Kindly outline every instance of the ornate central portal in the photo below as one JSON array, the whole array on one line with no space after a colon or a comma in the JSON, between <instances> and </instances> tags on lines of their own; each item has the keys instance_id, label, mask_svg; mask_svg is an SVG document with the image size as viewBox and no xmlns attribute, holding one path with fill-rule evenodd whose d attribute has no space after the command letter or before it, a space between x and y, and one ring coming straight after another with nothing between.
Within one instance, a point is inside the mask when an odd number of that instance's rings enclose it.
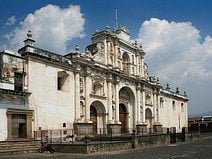
<instances>
[{"instance_id":1,"label":"ornate central portal","mask_svg":"<svg viewBox=\"0 0 212 159\"><path fill-rule=\"evenodd\" d=\"M130 131L134 128L135 124L134 120L135 120L135 102L135 97L133 91L128 87L124 87L120 89L119 94L119 120L121 124L121 131L125 133Z\"/></svg>"}]
</instances>

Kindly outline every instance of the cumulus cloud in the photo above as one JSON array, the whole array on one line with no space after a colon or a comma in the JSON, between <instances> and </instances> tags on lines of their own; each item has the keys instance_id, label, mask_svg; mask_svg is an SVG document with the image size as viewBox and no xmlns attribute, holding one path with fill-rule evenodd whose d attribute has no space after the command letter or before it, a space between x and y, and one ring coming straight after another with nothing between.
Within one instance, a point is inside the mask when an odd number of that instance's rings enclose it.
<instances>
[{"instance_id":1,"label":"cumulus cloud","mask_svg":"<svg viewBox=\"0 0 212 159\"><path fill-rule=\"evenodd\" d=\"M37 10L33 13L28 14L23 21L20 22L18 27L17 27L10 33L3 36L8 39L9 45L8 47L16 50L23 46L23 42L26 38L26 34L28 30L32 30L33 37L36 41L36 46L61 54L65 53L69 51L67 47L73 38L81 38L85 36L84 30L84 26L85 20L80 10L80 6L72 5L66 8L61 8L55 5L50 4L46 6Z\"/></svg>"},{"instance_id":2,"label":"cumulus cloud","mask_svg":"<svg viewBox=\"0 0 212 159\"><path fill-rule=\"evenodd\" d=\"M212 38L209 36L206 37L202 43L200 43L200 31L196 28L189 22L169 22L166 20L161 20L156 18L152 18L149 20L144 22L141 26L138 36L137 40L143 44L143 48L146 53L145 57L150 69L150 73L155 74L160 77L164 81L172 81L176 84L182 84L190 80L195 79L206 80L204 79L212 78Z\"/></svg>"},{"instance_id":3,"label":"cumulus cloud","mask_svg":"<svg viewBox=\"0 0 212 159\"><path fill-rule=\"evenodd\" d=\"M13 16L9 18L8 19L5 25L8 26L9 26L13 25L16 21L16 20L15 16Z\"/></svg>"}]
</instances>

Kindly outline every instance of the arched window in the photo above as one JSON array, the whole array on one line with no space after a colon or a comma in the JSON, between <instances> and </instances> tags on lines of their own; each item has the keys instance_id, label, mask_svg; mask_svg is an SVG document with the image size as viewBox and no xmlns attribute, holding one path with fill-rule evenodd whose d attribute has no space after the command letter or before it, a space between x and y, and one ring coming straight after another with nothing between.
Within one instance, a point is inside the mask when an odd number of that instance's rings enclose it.
<instances>
[{"instance_id":1,"label":"arched window","mask_svg":"<svg viewBox=\"0 0 212 159\"><path fill-rule=\"evenodd\" d=\"M122 66L123 64L123 71L124 73L129 74L130 72L130 60L129 55L125 52L124 51L122 58L123 62Z\"/></svg>"},{"instance_id":2,"label":"arched window","mask_svg":"<svg viewBox=\"0 0 212 159\"><path fill-rule=\"evenodd\" d=\"M63 71L59 71L57 74L57 89L63 91L68 91L68 83L67 85L68 81L68 76L69 76L67 72Z\"/></svg>"}]
</instances>

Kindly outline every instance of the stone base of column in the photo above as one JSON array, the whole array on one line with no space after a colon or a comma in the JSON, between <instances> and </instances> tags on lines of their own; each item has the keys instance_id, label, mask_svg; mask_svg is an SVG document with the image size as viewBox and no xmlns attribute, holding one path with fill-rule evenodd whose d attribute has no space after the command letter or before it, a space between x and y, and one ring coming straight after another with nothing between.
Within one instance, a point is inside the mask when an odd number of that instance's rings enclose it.
<instances>
[{"instance_id":1,"label":"stone base of column","mask_svg":"<svg viewBox=\"0 0 212 159\"><path fill-rule=\"evenodd\" d=\"M75 123L73 124L74 130L74 134L76 134L78 136L93 135L94 134L93 129L93 123Z\"/></svg>"},{"instance_id":2,"label":"stone base of column","mask_svg":"<svg viewBox=\"0 0 212 159\"><path fill-rule=\"evenodd\" d=\"M162 124L158 123L154 123L153 128L154 133L158 133L157 134L163 133Z\"/></svg>"},{"instance_id":3,"label":"stone base of column","mask_svg":"<svg viewBox=\"0 0 212 159\"><path fill-rule=\"evenodd\" d=\"M140 134L147 134L147 124L146 123L142 123L137 125L136 124L137 133Z\"/></svg>"},{"instance_id":4,"label":"stone base of column","mask_svg":"<svg viewBox=\"0 0 212 159\"><path fill-rule=\"evenodd\" d=\"M107 124L107 133L110 134L116 135L121 134L121 124Z\"/></svg>"}]
</instances>

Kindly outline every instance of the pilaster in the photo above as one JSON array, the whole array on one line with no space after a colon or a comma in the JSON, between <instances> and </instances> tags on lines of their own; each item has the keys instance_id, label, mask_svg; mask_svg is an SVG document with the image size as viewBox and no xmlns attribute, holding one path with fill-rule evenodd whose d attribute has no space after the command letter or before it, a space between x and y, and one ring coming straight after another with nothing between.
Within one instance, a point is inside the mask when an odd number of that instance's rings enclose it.
<instances>
[{"instance_id":1,"label":"pilaster","mask_svg":"<svg viewBox=\"0 0 212 159\"><path fill-rule=\"evenodd\" d=\"M86 122L90 122L90 98L91 84L91 78L90 80L91 71L89 67L87 67L85 81L85 103L86 109L85 120Z\"/></svg>"},{"instance_id":2,"label":"pilaster","mask_svg":"<svg viewBox=\"0 0 212 159\"><path fill-rule=\"evenodd\" d=\"M139 82L136 88L137 94L137 124L140 124L141 122L141 117L140 104L140 93L141 87Z\"/></svg>"},{"instance_id":3,"label":"pilaster","mask_svg":"<svg viewBox=\"0 0 212 159\"><path fill-rule=\"evenodd\" d=\"M117 124L121 123L119 121L119 80L120 82L118 75L115 80L115 104L116 102L115 109L115 123Z\"/></svg>"},{"instance_id":4,"label":"pilaster","mask_svg":"<svg viewBox=\"0 0 212 159\"><path fill-rule=\"evenodd\" d=\"M75 73L75 122L77 122L81 120L80 115L80 75L79 75L81 68L79 64L77 64L74 71Z\"/></svg>"},{"instance_id":5,"label":"pilaster","mask_svg":"<svg viewBox=\"0 0 212 159\"><path fill-rule=\"evenodd\" d=\"M142 90L142 123L146 123L145 120L146 122L145 117L145 108L146 110L145 102L146 98L145 100L145 85L143 85Z\"/></svg>"},{"instance_id":6,"label":"pilaster","mask_svg":"<svg viewBox=\"0 0 212 159\"><path fill-rule=\"evenodd\" d=\"M107 97L108 109L108 123L112 123L112 88L111 90L112 86L111 84L112 82L112 76L111 73L107 79L107 89L108 87L107 93L108 99Z\"/></svg>"}]
</instances>

